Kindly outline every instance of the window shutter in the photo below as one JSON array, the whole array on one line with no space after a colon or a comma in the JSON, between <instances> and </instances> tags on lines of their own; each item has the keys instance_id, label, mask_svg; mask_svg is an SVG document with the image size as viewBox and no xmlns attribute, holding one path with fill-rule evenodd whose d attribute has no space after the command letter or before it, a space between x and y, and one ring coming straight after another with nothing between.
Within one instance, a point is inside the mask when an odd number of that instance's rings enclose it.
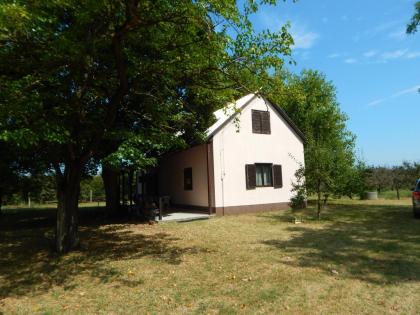
<instances>
[{"instance_id":1,"label":"window shutter","mask_svg":"<svg viewBox=\"0 0 420 315\"><path fill-rule=\"evenodd\" d=\"M245 164L246 178L246 187L248 190L253 189L255 189L256 185L256 169L255 164L247 164L246 166Z\"/></svg>"},{"instance_id":2,"label":"window shutter","mask_svg":"<svg viewBox=\"0 0 420 315\"><path fill-rule=\"evenodd\" d=\"M270 112L268 111L262 111L261 113L260 111L261 117L261 133L265 134L269 134L271 133L270 118Z\"/></svg>"},{"instance_id":3,"label":"window shutter","mask_svg":"<svg viewBox=\"0 0 420 315\"><path fill-rule=\"evenodd\" d=\"M282 172L282 166L280 165L273 165L273 184L274 188L281 188L283 187Z\"/></svg>"},{"instance_id":4,"label":"window shutter","mask_svg":"<svg viewBox=\"0 0 420 315\"><path fill-rule=\"evenodd\" d=\"M262 129L261 121L261 117L260 113L262 112L256 110L252 110L252 129L253 133L261 133L261 127Z\"/></svg>"}]
</instances>

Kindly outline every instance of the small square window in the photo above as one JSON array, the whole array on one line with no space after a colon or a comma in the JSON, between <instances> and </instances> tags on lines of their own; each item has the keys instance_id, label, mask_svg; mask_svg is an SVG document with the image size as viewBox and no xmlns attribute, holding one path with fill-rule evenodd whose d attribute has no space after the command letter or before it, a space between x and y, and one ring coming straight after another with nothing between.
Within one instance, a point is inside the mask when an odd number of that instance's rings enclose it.
<instances>
[{"instance_id":1,"label":"small square window","mask_svg":"<svg viewBox=\"0 0 420 315\"><path fill-rule=\"evenodd\" d=\"M193 189L192 174L192 168L190 167L184 169L184 190L191 190Z\"/></svg>"},{"instance_id":2,"label":"small square window","mask_svg":"<svg viewBox=\"0 0 420 315\"><path fill-rule=\"evenodd\" d=\"M270 119L270 111L252 110L252 129L253 133L262 134L270 134L271 132Z\"/></svg>"},{"instance_id":3,"label":"small square window","mask_svg":"<svg viewBox=\"0 0 420 315\"><path fill-rule=\"evenodd\" d=\"M273 186L272 165L270 164L257 164L255 165L256 169L256 187L271 187Z\"/></svg>"}]
</instances>

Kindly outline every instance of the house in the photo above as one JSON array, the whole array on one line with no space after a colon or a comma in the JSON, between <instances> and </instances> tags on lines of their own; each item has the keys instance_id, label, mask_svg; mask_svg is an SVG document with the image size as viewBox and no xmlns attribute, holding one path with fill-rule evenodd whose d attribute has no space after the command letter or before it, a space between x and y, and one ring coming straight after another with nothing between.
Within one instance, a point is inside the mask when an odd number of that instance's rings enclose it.
<instances>
[{"instance_id":1,"label":"house","mask_svg":"<svg viewBox=\"0 0 420 315\"><path fill-rule=\"evenodd\" d=\"M225 108L215 112L216 122L206 131L207 139L205 143L165 157L160 163L158 169L158 190L160 196L169 196L171 204L176 208L201 210L222 215L274 210L288 208L291 196L292 184L295 180L295 172L304 162L304 136L281 108L257 94L248 94Z\"/></svg>"}]
</instances>

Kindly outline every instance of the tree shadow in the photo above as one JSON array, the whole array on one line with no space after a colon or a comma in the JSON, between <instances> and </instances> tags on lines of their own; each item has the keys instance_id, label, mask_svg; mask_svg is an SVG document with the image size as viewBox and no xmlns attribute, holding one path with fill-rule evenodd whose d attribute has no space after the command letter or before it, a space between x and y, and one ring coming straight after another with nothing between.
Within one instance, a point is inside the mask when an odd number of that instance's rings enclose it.
<instances>
[{"instance_id":1,"label":"tree shadow","mask_svg":"<svg viewBox=\"0 0 420 315\"><path fill-rule=\"evenodd\" d=\"M291 238L287 240L274 239L265 241L263 243L281 250L285 255L281 262L295 267L314 268L342 277L351 278L378 284L414 281L420 281L420 221L413 219L411 209L407 206L346 205L330 206L330 210L324 215L328 220L318 223L291 226L286 229L291 234ZM272 216L271 220L284 222L286 216L282 214L277 216Z\"/></svg>"},{"instance_id":2,"label":"tree shadow","mask_svg":"<svg viewBox=\"0 0 420 315\"><path fill-rule=\"evenodd\" d=\"M56 255L50 250L52 238L55 210L46 210L19 211L9 214L3 214L0 224L0 299L7 297L31 293L35 294L46 291L56 285L61 286L66 290L71 290L74 286L71 279L82 274L92 279L96 279L103 283L111 281L117 285L130 287L141 285L141 281L126 279L118 269L112 267L111 261L135 259L150 257L166 264L177 265L181 263L184 255L191 255L207 251L207 249L191 247L180 247L176 245L177 238L165 233L144 233L140 224L134 229L120 218L117 223L107 222L104 215L99 215L98 210L81 211L80 220L80 236L82 244L79 250L60 257Z\"/></svg>"}]
</instances>

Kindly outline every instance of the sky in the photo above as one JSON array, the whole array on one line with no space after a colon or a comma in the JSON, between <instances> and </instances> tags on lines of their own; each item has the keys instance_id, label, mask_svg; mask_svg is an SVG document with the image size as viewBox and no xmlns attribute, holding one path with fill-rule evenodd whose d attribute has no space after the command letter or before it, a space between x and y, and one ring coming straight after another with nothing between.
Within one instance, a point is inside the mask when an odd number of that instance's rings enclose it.
<instances>
[{"instance_id":1,"label":"sky","mask_svg":"<svg viewBox=\"0 0 420 315\"><path fill-rule=\"evenodd\" d=\"M369 164L380 165L396 165L405 160L420 162L420 75L420 31L413 35L407 35L404 30L414 12L414 0L300 0L294 3L288 0L285 2L279 1L276 7L268 6L261 7L257 14L252 19L256 30L268 29L276 31L288 20L291 24L291 32L295 41L293 56L297 64L289 69L294 72L299 72L303 69L321 70L336 87L338 100L342 110L349 116L348 127L357 137L357 155Z\"/></svg>"}]
</instances>

